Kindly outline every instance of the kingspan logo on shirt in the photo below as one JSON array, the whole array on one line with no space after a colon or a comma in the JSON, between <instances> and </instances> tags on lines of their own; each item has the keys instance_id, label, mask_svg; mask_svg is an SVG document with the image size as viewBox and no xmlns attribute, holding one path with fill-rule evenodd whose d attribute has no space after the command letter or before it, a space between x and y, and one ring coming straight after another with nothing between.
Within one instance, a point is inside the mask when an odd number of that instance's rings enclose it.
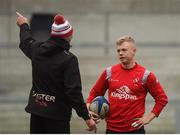
<instances>
[{"instance_id":1,"label":"kingspan logo on shirt","mask_svg":"<svg viewBox=\"0 0 180 135\"><path fill-rule=\"evenodd\" d=\"M127 86L123 85L123 86L117 89L115 90L117 91L111 92L111 96L115 98L123 99L126 100L130 99L131 100L137 100L136 94L135 96L134 94Z\"/></svg>"}]
</instances>

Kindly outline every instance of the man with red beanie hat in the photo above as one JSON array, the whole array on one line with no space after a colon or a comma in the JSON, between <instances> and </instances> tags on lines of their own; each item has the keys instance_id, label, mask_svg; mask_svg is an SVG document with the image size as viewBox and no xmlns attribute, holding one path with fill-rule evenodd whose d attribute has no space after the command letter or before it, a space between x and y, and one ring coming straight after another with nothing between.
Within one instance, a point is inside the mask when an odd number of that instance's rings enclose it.
<instances>
[{"instance_id":1,"label":"man with red beanie hat","mask_svg":"<svg viewBox=\"0 0 180 135\"><path fill-rule=\"evenodd\" d=\"M52 26L50 37L46 42L40 42L36 40L31 36L27 18L23 16L17 12L17 24L20 28L20 43L19 47L27 57L31 60L32 66L32 87L30 92L28 104L25 109L25 111L31 114L30 127L30 133L36 134L41 133L70 133L70 121L72 113L72 107L76 110L77 114L84 119L90 131L96 130L96 125L94 121L90 117L85 103L83 98L82 91L81 81L78 63L77 57L69 51L70 47L70 43L73 33L73 29L69 22L62 15L58 14L54 17L54 22Z\"/></svg>"}]
</instances>

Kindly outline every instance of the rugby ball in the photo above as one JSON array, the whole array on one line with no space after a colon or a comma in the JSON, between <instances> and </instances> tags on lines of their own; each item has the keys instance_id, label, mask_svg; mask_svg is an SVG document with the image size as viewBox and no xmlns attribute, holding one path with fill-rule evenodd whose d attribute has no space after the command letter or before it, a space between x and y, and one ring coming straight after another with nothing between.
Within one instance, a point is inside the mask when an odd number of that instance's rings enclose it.
<instances>
[{"instance_id":1,"label":"rugby ball","mask_svg":"<svg viewBox=\"0 0 180 135\"><path fill-rule=\"evenodd\" d=\"M109 109L109 103L104 96L96 96L98 97L94 98L90 105L90 109L89 107L90 111L91 111L99 115L100 118L103 119L107 116Z\"/></svg>"}]
</instances>

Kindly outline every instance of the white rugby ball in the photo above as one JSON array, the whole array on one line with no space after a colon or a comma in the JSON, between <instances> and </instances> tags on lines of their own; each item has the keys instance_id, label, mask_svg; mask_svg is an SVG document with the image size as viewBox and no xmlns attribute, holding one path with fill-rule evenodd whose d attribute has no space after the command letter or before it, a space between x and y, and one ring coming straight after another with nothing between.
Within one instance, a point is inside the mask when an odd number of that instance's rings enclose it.
<instances>
[{"instance_id":1,"label":"white rugby ball","mask_svg":"<svg viewBox=\"0 0 180 135\"><path fill-rule=\"evenodd\" d=\"M107 116L109 109L109 103L104 96L96 96L98 97L94 98L90 105L90 109L89 107L90 111L91 111L99 115L101 119L103 119Z\"/></svg>"}]
</instances>

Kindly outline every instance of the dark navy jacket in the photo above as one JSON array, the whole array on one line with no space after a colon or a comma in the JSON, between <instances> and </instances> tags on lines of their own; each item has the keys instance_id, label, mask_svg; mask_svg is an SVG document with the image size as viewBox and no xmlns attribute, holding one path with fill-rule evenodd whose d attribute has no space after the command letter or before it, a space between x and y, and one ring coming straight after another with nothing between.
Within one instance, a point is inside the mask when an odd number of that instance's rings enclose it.
<instances>
[{"instance_id":1,"label":"dark navy jacket","mask_svg":"<svg viewBox=\"0 0 180 135\"><path fill-rule=\"evenodd\" d=\"M30 30L28 24L24 24L20 26L20 43L19 47L24 53L30 59L32 63L32 87L30 92L28 105L26 106L25 110L29 113L35 114L44 117L60 120L70 120L72 111L72 108L74 108L79 116L83 118L84 120L89 119L88 111L82 95L82 91L80 74L79 69L77 57L70 52L69 51L70 47L69 42L61 38L57 37L50 37L47 41L43 42L36 41L30 34Z\"/></svg>"}]
</instances>

